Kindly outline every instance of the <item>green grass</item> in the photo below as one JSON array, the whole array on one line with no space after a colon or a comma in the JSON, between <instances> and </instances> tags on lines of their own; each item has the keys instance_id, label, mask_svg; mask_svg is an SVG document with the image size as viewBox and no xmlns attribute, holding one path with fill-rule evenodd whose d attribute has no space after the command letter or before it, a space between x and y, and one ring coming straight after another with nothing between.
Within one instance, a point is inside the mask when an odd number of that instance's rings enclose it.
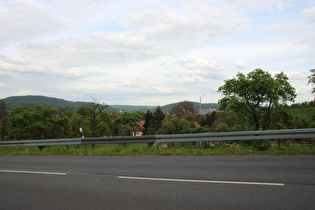
<instances>
[{"instance_id":1,"label":"green grass","mask_svg":"<svg viewBox=\"0 0 315 210\"><path fill-rule=\"evenodd\" d=\"M85 153L84 145L76 146L69 146L69 149L65 146L56 146L46 147L41 151L39 151L38 147L29 147L29 152L26 153L26 147L0 147L0 156L23 155L87 155L110 156L133 156L142 155L146 156L157 155L269 155L292 154L315 154L315 144L301 144L292 143L286 146L284 145L279 148L275 145L265 151L254 150L249 147L243 147L236 145L227 146L223 144L218 144L211 148L176 147L168 148L164 145L162 153L160 153L160 149L155 145L149 148L146 144L129 144L125 146L121 144L114 144L96 145L93 150L91 145L87 145L87 152Z\"/></svg>"}]
</instances>

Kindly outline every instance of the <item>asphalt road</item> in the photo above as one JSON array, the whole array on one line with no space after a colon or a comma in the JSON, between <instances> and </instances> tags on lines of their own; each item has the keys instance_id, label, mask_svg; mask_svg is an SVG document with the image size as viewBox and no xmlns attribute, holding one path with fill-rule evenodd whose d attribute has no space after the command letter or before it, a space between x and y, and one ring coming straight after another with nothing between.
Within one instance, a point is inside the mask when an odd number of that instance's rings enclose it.
<instances>
[{"instance_id":1,"label":"asphalt road","mask_svg":"<svg viewBox=\"0 0 315 210\"><path fill-rule=\"evenodd\" d=\"M315 209L315 156L169 156L139 157L77 156L15 156L13 157L0 157L0 209L153 209Z\"/></svg>"}]
</instances>

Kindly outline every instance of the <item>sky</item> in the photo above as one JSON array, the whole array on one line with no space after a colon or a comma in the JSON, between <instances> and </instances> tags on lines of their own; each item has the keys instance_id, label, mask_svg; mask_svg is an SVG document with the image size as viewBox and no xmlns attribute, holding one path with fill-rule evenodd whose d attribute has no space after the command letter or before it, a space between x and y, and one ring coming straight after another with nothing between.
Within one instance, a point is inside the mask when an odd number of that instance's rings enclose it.
<instances>
[{"instance_id":1,"label":"sky","mask_svg":"<svg viewBox=\"0 0 315 210\"><path fill-rule=\"evenodd\" d=\"M239 72L246 74L259 67L273 75L284 71L297 94L296 103L314 100L308 80L310 70L315 68L315 0L149 0L66 0L0 0L0 98L27 95L41 95L73 101L97 101L110 105L164 105L186 100L207 103L217 103L222 96L217 90L224 84L224 80L231 79Z\"/></svg>"}]
</instances>

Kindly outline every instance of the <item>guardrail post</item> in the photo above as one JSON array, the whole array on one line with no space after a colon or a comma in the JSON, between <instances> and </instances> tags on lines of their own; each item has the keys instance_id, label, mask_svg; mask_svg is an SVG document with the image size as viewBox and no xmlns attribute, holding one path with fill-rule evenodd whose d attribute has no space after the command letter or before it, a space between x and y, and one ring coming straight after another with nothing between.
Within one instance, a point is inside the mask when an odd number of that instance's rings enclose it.
<instances>
[{"instance_id":1,"label":"guardrail post","mask_svg":"<svg viewBox=\"0 0 315 210\"><path fill-rule=\"evenodd\" d=\"M79 131L81 135L81 138L84 138L83 130L80 126Z\"/></svg>"},{"instance_id":2,"label":"guardrail post","mask_svg":"<svg viewBox=\"0 0 315 210\"><path fill-rule=\"evenodd\" d=\"M160 144L160 153L162 153L162 142L158 143Z\"/></svg>"},{"instance_id":3,"label":"guardrail post","mask_svg":"<svg viewBox=\"0 0 315 210\"><path fill-rule=\"evenodd\" d=\"M81 135L81 141L83 137L84 138L85 138L84 135L83 130L80 126L79 131ZM87 153L87 146L85 143L85 148L84 152Z\"/></svg>"},{"instance_id":4,"label":"guardrail post","mask_svg":"<svg viewBox=\"0 0 315 210\"><path fill-rule=\"evenodd\" d=\"M26 152L27 154L29 150L29 146L26 146Z\"/></svg>"}]
</instances>

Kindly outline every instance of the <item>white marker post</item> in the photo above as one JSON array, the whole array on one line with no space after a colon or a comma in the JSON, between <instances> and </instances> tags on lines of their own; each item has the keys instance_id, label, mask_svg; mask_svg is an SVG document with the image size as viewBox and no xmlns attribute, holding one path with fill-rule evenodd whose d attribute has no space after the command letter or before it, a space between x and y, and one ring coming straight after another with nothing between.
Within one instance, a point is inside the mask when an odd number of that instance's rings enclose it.
<instances>
[{"instance_id":1,"label":"white marker post","mask_svg":"<svg viewBox=\"0 0 315 210\"><path fill-rule=\"evenodd\" d=\"M81 135L81 138L84 138L84 135L83 130L80 126L79 131ZM85 143L85 154L87 151L87 145Z\"/></svg>"},{"instance_id":2,"label":"white marker post","mask_svg":"<svg viewBox=\"0 0 315 210\"><path fill-rule=\"evenodd\" d=\"M81 135L81 138L84 138L83 130L80 126L79 131Z\"/></svg>"}]
</instances>

